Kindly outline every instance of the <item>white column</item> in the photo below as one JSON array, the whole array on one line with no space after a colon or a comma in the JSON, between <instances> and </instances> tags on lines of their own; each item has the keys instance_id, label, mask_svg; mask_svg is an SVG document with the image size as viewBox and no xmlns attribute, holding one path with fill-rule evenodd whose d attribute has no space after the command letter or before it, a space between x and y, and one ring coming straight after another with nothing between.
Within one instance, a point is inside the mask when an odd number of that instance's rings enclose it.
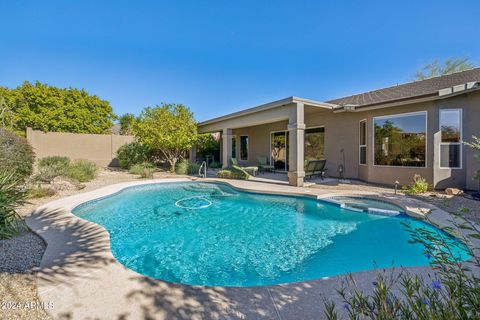
<instances>
[{"instance_id":1,"label":"white column","mask_svg":"<svg viewBox=\"0 0 480 320\"><path fill-rule=\"evenodd\" d=\"M224 128L222 134L222 164L223 168L227 168L231 165L232 145L232 130L227 128Z\"/></svg>"},{"instance_id":2,"label":"white column","mask_svg":"<svg viewBox=\"0 0 480 320\"><path fill-rule=\"evenodd\" d=\"M289 132L289 168L288 177L290 185L299 187L303 186L305 174L304 167L304 137L305 133L304 112L304 103L296 103L292 108L289 120L288 128Z\"/></svg>"}]
</instances>

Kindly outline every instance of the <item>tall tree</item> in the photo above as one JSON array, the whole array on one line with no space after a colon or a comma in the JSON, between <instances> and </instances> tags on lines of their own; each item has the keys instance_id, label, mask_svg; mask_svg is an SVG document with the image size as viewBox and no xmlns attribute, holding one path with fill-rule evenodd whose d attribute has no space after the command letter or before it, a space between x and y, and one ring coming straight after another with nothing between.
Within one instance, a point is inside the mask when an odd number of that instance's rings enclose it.
<instances>
[{"instance_id":1,"label":"tall tree","mask_svg":"<svg viewBox=\"0 0 480 320\"><path fill-rule=\"evenodd\" d=\"M468 58L460 58L458 59L446 59L443 64L439 63L438 59L437 59L430 63L425 65L421 69L416 72L415 77L418 80L422 80L437 76L445 75L453 73L467 70L475 67L475 65L470 62Z\"/></svg>"},{"instance_id":2,"label":"tall tree","mask_svg":"<svg viewBox=\"0 0 480 320\"><path fill-rule=\"evenodd\" d=\"M13 125L14 115L12 110L11 109L7 104L6 99L0 94L0 127L6 128L13 129Z\"/></svg>"},{"instance_id":3,"label":"tall tree","mask_svg":"<svg viewBox=\"0 0 480 320\"><path fill-rule=\"evenodd\" d=\"M133 130L134 134L142 144L148 146L154 150L159 150L170 164L170 170L174 172L177 161L184 159L187 153L197 141L197 125L190 110L182 104L162 104L152 108L148 107L144 109L133 125Z\"/></svg>"},{"instance_id":4,"label":"tall tree","mask_svg":"<svg viewBox=\"0 0 480 320\"><path fill-rule=\"evenodd\" d=\"M113 122L116 117L108 101L102 100L97 96L88 94L85 90L72 88L59 88L38 82L34 84L25 81L21 86L14 89L0 88L0 94L5 100L7 105L13 113L13 127L16 131L23 132L26 127L44 131L83 133L105 133L110 132Z\"/></svg>"},{"instance_id":5,"label":"tall tree","mask_svg":"<svg viewBox=\"0 0 480 320\"><path fill-rule=\"evenodd\" d=\"M122 135L132 135L133 133L133 125L135 121L136 120L134 115L130 113L127 113L119 117L120 131L119 133Z\"/></svg>"}]
</instances>

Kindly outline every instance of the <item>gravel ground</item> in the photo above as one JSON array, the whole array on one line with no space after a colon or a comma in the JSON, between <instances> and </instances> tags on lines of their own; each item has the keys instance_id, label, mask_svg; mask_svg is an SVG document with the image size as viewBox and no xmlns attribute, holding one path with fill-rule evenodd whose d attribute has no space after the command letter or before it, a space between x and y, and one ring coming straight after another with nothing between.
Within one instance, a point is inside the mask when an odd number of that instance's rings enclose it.
<instances>
[{"instance_id":1,"label":"gravel ground","mask_svg":"<svg viewBox=\"0 0 480 320\"><path fill-rule=\"evenodd\" d=\"M51 319L45 310L35 306L41 306L37 296L36 272L38 268L46 246L43 240L38 236L25 227L22 231L21 235L8 240L0 240L0 319ZM119 170L102 169L95 180L84 184L84 188L80 190L66 190L58 191L56 195L52 197L37 199L33 199L19 209L19 214L24 217L28 216L35 208L43 204L59 198L78 193L93 190L107 185L124 182L137 180L138 177ZM155 178L162 178L171 177L171 174L159 172L154 175Z\"/></svg>"},{"instance_id":2,"label":"gravel ground","mask_svg":"<svg viewBox=\"0 0 480 320\"><path fill-rule=\"evenodd\" d=\"M472 199L467 196L460 195L454 196L447 195L442 192L430 192L423 195L414 196L419 199L432 204L448 212L455 214L459 214L465 218L479 225L480 225L480 201Z\"/></svg>"},{"instance_id":3,"label":"gravel ground","mask_svg":"<svg viewBox=\"0 0 480 320\"><path fill-rule=\"evenodd\" d=\"M36 271L40 263L46 245L41 238L29 230L25 228L20 236L7 240L0 240L0 301L2 305L0 309L1 319L51 319L42 308L32 308L31 303L39 304L36 285ZM20 209L19 214L25 217L38 206L53 200L77 193L89 191L111 184L137 180L137 177L123 171L106 169L100 171L98 177L94 180L85 184L84 188L80 190L66 190L60 191L53 197L34 199ZM415 197L433 204L447 211L456 213L460 212L465 217L480 224L480 201L473 200L462 196L448 196L440 192L431 192L427 194ZM340 183L316 185L313 187L332 191L339 190L386 192L392 192L394 189L353 181L349 183ZM155 174L155 178L164 178L171 177L171 174L159 172ZM12 310L10 302L22 304Z\"/></svg>"}]
</instances>

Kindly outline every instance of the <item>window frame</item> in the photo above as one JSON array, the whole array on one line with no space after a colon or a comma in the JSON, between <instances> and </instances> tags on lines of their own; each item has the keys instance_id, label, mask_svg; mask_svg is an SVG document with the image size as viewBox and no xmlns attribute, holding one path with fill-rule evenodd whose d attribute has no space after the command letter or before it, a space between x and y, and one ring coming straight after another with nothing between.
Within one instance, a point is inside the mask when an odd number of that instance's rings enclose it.
<instances>
[{"instance_id":1,"label":"window frame","mask_svg":"<svg viewBox=\"0 0 480 320\"><path fill-rule=\"evenodd\" d=\"M250 152L249 151L249 136L245 134L243 134L238 136L239 138L239 145L238 143L239 149L239 156L237 159L240 161L249 161ZM242 158L242 137L247 137L247 143L246 147L247 153L247 158L245 159Z\"/></svg>"},{"instance_id":2,"label":"window frame","mask_svg":"<svg viewBox=\"0 0 480 320\"><path fill-rule=\"evenodd\" d=\"M372 118L372 151L373 167L399 168L403 168L410 169L414 168L421 169L428 169L428 110L422 110L420 111L410 112L394 114L390 114L381 116L377 116ZM375 119L382 119L396 117L403 117L415 115L421 115L425 114L425 166L420 167L410 166L401 166L383 165L379 165L375 164Z\"/></svg>"},{"instance_id":3,"label":"window frame","mask_svg":"<svg viewBox=\"0 0 480 320\"><path fill-rule=\"evenodd\" d=\"M324 158L326 158L325 155L325 140L326 136L325 131L326 133L325 125L317 125L319 126L306 127L304 130L304 145L305 143L305 137L307 133L306 132L307 130L312 129L317 129L322 128L324 129L323 134L324 132ZM305 144L304 146L304 159L305 157Z\"/></svg>"},{"instance_id":4,"label":"window frame","mask_svg":"<svg viewBox=\"0 0 480 320\"><path fill-rule=\"evenodd\" d=\"M438 158L439 162L438 164L440 169L444 169L461 170L463 169L463 142L462 144L463 138L463 108L443 108L439 110L438 120L439 122L440 142L438 147L439 149L439 154ZM442 111L459 111L459 129L460 137L459 142L442 142L441 115ZM460 145L460 167L441 167L442 153L442 145Z\"/></svg>"},{"instance_id":5,"label":"window frame","mask_svg":"<svg viewBox=\"0 0 480 320\"><path fill-rule=\"evenodd\" d=\"M367 123L367 119L361 119L359 122L359 165L366 166L368 165L367 156L367 140L368 142L367 135L368 130ZM361 142L361 125L363 121L365 123L365 127L364 138L365 144L362 145ZM365 148L365 163L361 163L361 149L364 148Z\"/></svg>"}]
</instances>

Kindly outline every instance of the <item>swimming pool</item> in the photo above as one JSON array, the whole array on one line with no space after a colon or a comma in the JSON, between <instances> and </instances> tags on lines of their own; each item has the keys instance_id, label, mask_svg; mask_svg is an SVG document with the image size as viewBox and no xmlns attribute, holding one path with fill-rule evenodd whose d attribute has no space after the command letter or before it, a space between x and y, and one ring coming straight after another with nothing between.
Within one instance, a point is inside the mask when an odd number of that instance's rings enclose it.
<instances>
[{"instance_id":1,"label":"swimming pool","mask_svg":"<svg viewBox=\"0 0 480 320\"><path fill-rule=\"evenodd\" d=\"M409 223L413 228L424 227L432 229L433 227L404 215L392 217L351 211L330 203L304 197L271 195L242 192L223 184L192 182L152 184L127 188L113 195L84 203L71 211L77 216L104 226L110 234L112 252L116 259L127 267L137 272L154 278L183 284L217 286L257 286L310 280L369 269L397 266L420 266L430 264L421 245L408 243L411 238L403 223ZM469 257L465 248L459 244L454 250L463 260ZM438 230L440 236L446 235Z\"/></svg>"}]
</instances>

